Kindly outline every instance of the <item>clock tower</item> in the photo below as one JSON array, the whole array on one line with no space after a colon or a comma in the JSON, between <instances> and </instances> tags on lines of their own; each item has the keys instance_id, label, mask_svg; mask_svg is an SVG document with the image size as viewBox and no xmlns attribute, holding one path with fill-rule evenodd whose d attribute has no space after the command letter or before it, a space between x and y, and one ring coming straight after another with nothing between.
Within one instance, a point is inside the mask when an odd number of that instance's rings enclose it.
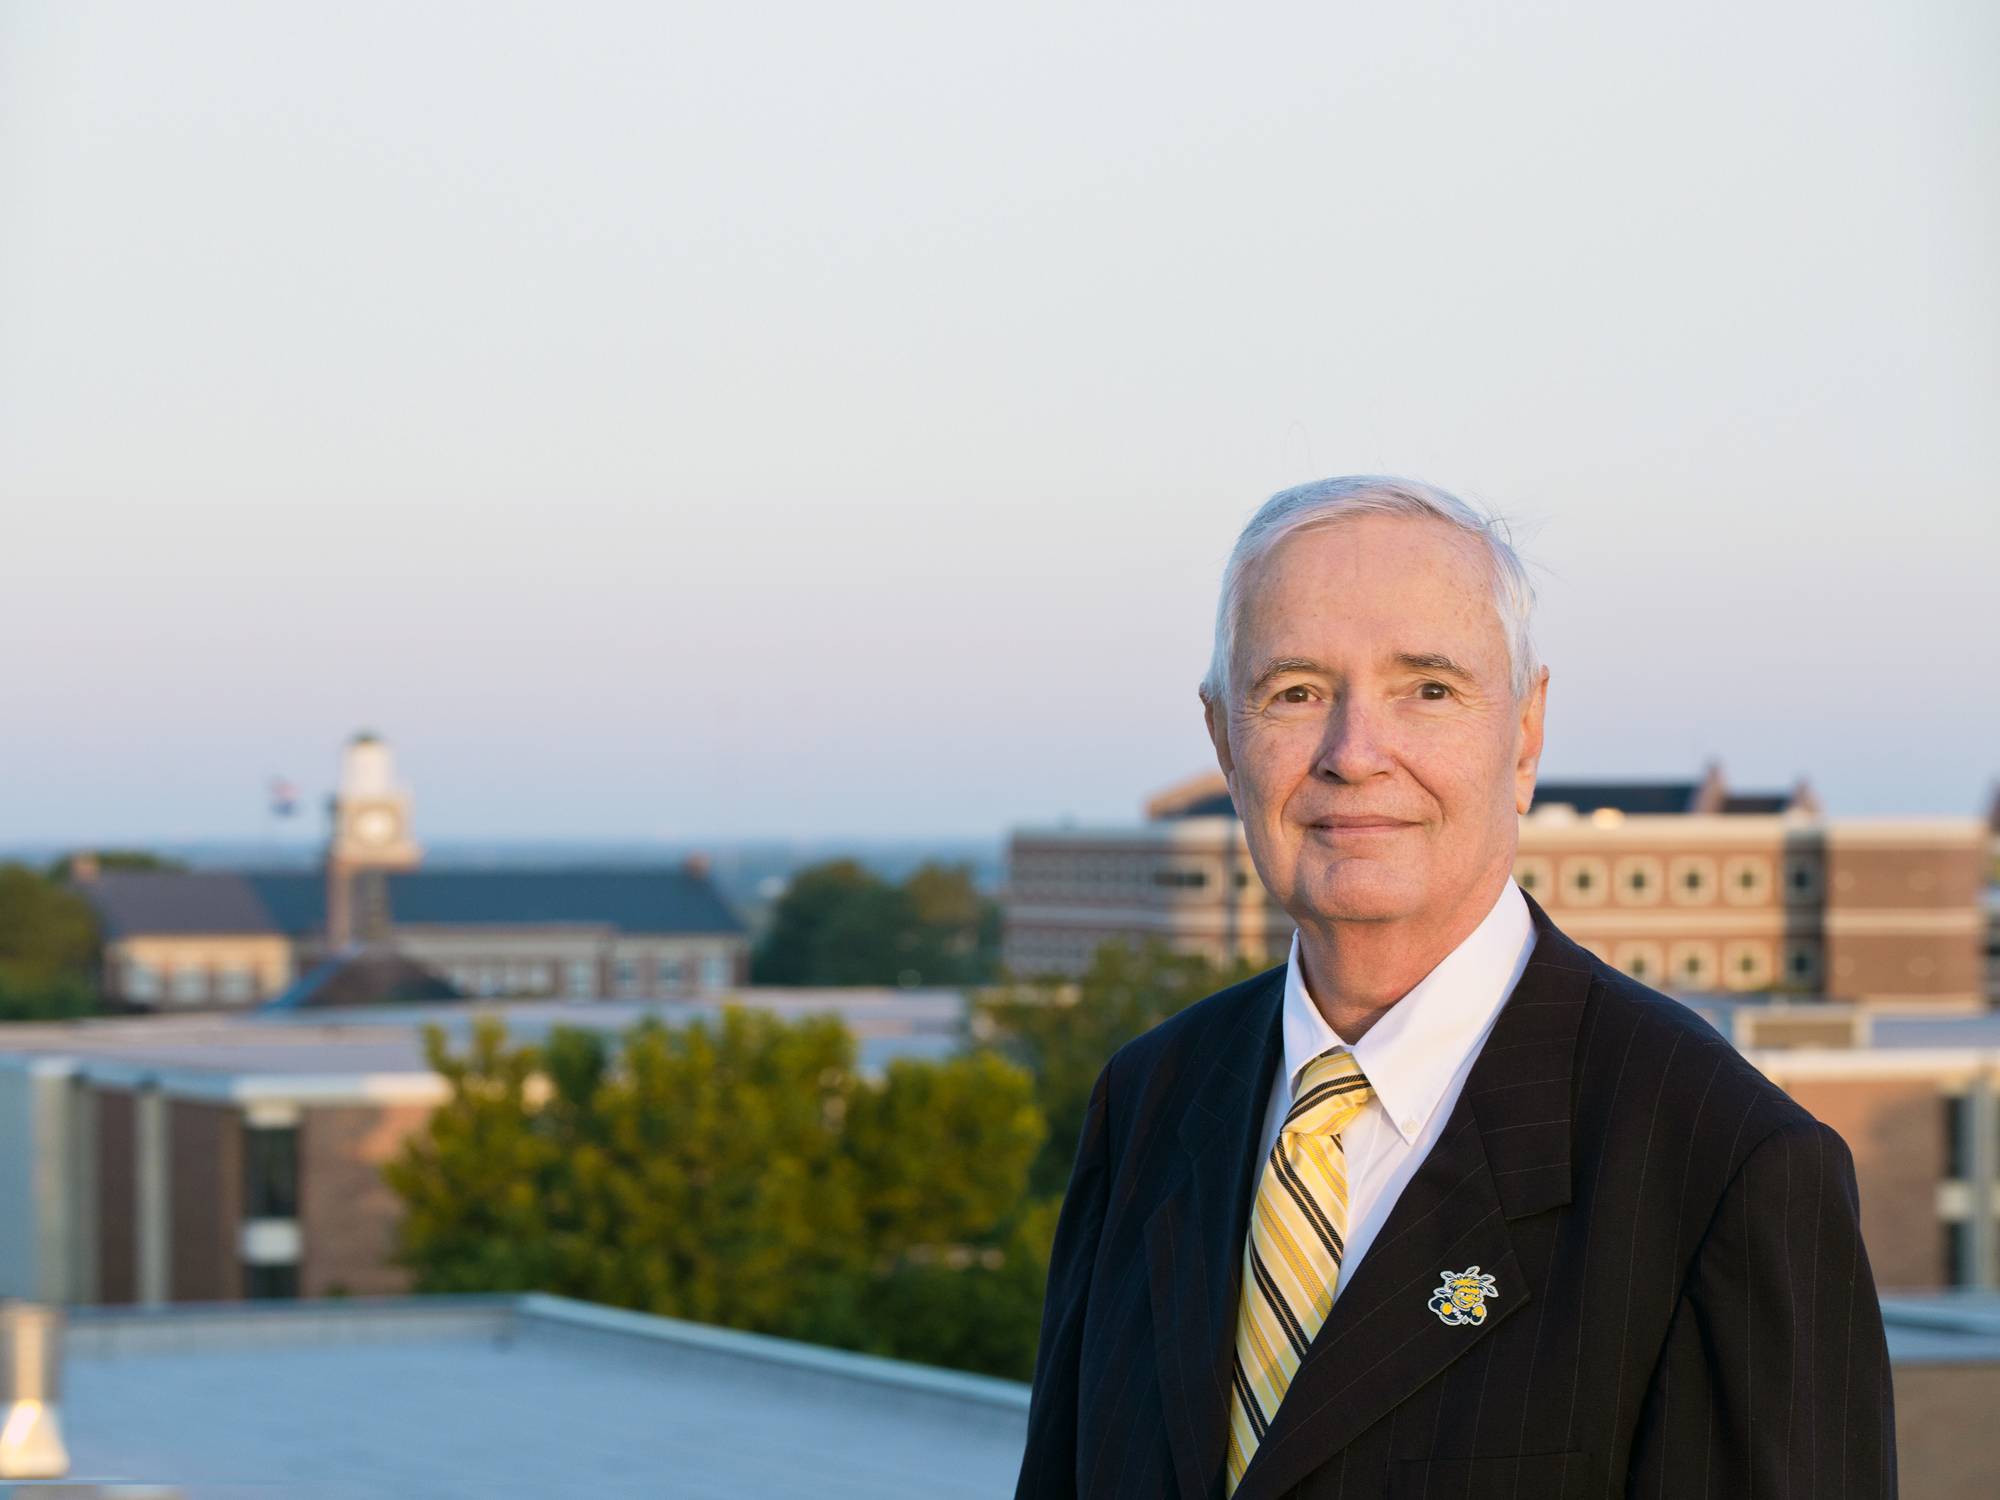
<instances>
[{"instance_id":1,"label":"clock tower","mask_svg":"<svg viewBox=\"0 0 2000 1500\"><path fill-rule=\"evenodd\" d=\"M420 862L422 851L410 836L410 796L395 780L389 747L377 735L365 732L356 735L343 750L338 790L330 800L332 827L326 862L328 949L337 952L358 942L379 942L386 938L389 921L386 876L393 871L414 869Z\"/></svg>"}]
</instances>

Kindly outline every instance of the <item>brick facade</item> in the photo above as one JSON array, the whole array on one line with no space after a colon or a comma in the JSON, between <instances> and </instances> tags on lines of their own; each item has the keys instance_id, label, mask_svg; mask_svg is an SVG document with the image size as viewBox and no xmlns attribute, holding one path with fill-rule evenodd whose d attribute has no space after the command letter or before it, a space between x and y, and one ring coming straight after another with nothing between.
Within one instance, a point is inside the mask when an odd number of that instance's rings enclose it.
<instances>
[{"instance_id":1,"label":"brick facade","mask_svg":"<svg viewBox=\"0 0 2000 1500\"><path fill-rule=\"evenodd\" d=\"M170 1192L170 1296L173 1301L236 1300L244 1294L238 1234L243 1215L242 1120L236 1107L199 1101L171 1100L168 1105Z\"/></svg>"},{"instance_id":2,"label":"brick facade","mask_svg":"<svg viewBox=\"0 0 2000 1500\"><path fill-rule=\"evenodd\" d=\"M400 1201L382 1178L381 1167L395 1155L405 1137L428 1121L430 1106L414 1104L321 1106L304 1111L300 1131L300 1225L303 1249L299 1288L302 1296L395 1294L410 1291L410 1275L392 1262L395 1227L401 1216Z\"/></svg>"}]
</instances>

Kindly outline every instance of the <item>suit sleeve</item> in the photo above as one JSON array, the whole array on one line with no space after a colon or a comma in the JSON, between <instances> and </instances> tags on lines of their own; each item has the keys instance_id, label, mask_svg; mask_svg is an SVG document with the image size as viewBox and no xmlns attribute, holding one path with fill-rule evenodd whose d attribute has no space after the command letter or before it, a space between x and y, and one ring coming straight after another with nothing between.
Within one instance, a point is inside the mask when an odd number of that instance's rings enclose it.
<instances>
[{"instance_id":1,"label":"suit sleeve","mask_svg":"<svg viewBox=\"0 0 2000 1500\"><path fill-rule=\"evenodd\" d=\"M1632 1454L1628 1494L1636 1496L1695 1494L1797 1496L1836 1494L1859 1500L1896 1495L1895 1439L1889 1362L1878 1297L1860 1234L1858 1194L1850 1152L1837 1133L1813 1120L1782 1126L1752 1150L1727 1190L1695 1255L1646 1399Z\"/></svg>"},{"instance_id":2,"label":"suit sleeve","mask_svg":"<svg viewBox=\"0 0 2000 1500\"><path fill-rule=\"evenodd\" d=\"M1108 1194L1108 1086L1110 1070L1108 1063L1094 1084L1053 1243L1038 1344L1026 1443L1016 1500L1075 1496L1081 1344L1092 1275Z\"/></svg>"}]
</instances>

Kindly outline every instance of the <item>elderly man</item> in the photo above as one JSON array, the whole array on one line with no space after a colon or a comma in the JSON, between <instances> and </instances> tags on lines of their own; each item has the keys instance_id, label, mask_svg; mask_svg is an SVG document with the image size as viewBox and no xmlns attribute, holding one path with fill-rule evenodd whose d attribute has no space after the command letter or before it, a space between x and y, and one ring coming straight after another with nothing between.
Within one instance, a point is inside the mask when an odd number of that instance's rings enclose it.
<instances>
[{"instance_id":1,"label":"elderly man","mask_svg":"<svg viewBox=\"0 0 2000 1500\"><path fill-rule=\"evenodd\" d=\"M1531 805L1549 681L1530 644L1532 591L1519 560L1491 523L1449 494L1403 480L1332 479L1275 495L1247 525L1227 566L1202 702L1258 874L1297 925L1286 964L1196 1004L1118 1051L1098 1077L1053 1246L1020 1497L1515 1497L1878 1497L1895 1489L1889 1368L1848 1150L1696 1016L1579 948L1512 881L1518 815Z\"/></svg>"}]
</instances>

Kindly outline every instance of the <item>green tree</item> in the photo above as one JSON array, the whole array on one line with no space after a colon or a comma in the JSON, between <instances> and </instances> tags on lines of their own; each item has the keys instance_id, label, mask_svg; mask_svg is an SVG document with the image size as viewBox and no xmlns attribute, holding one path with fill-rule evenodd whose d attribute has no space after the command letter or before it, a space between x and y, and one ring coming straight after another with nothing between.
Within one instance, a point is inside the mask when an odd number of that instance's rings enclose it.
<instances>
[{"instance_id":1,"label":"green tree","mask_svg":"<svg viewBox=\"0 0 2000 1500\"><path fill-rule=\"evenodd\" d=\"M988 982L997 973L1001 918L999 904L979 891L969 866L926 863L908 876L901 887L908 902L913 933L909 963L928 984L961 985Z\"/></svg>"},{"instance_id":2,"label":"green tree","mask_svg":"<svg viewBox=\"0 0 2000 1500\"><path fill-rule=\"evenodd\" d=\"M979 892L968 867L925 864L899 884L891 884L853 860L841 859L807 867L795 876L775 906L769 930L753 956L752 977L758 983L800 985L923 984L951 985L984 982L995 973L999 932L998 906Z\"/></svg>"},{"instance_id":3,"label":"green tree","mask_svg":"<svg viewBox=\"0 0 2000 1500\"><path fill-rule=\"evenodd\" d=\"M614 1056L595 1035L558 1028L543 1045L508 1046L498 1023L483 1023L461 1057L432 1029L426 1047L451 1093L385 1172L405 1204L398 1253L424 1290L543 1290L712 1323L913 1357L1006 1361L1001 1373L1029 1373L1037 1305L1048 1252L1040 1218L1023 1218L1023 1187L1044 1132L1029 1076L993 1054L893 1064L879 1080L858 1074L852 1037L835 1017L788 1021L731 1007L715 1022L671 1028L649 1021L628 1032ZM899 1320L913 1297L938 1299L943 1321L912 1329Z\"/></svg>"},{"instance_id":4,"label":"green tree","mask_svg":"<svg viewBox=\"0 0 2000 1500\"><path fill-rule=\"evenodd\" d=\"M0 864L0 1019L32 1019L84 1014L96 1007L95 975L100 942L94 912L85 900L22 864Z\"/></svg>"},{"instance_id":5,"label":"green tree","mask_svg":"<svg viewBox=\"0 0 2000 1500\"><path fill-rule=\"evenodd\" d=\"M975 1028L996 1047L1030 1071L1048 1127L1047 1139L1030 1173L1030 1191L1037 1195L1060 1195L1066 1185L1095 1079L1113 1052L1154 1025L1209 994L1256 972L1258 966L1244 962L1223 969L1200 957L1174 953L1158 942L1140 948L1109 942L1097 948L1087 972L1076 983L1026 982L997 987L979 998Z\"/></svg>"}]
</instances>

